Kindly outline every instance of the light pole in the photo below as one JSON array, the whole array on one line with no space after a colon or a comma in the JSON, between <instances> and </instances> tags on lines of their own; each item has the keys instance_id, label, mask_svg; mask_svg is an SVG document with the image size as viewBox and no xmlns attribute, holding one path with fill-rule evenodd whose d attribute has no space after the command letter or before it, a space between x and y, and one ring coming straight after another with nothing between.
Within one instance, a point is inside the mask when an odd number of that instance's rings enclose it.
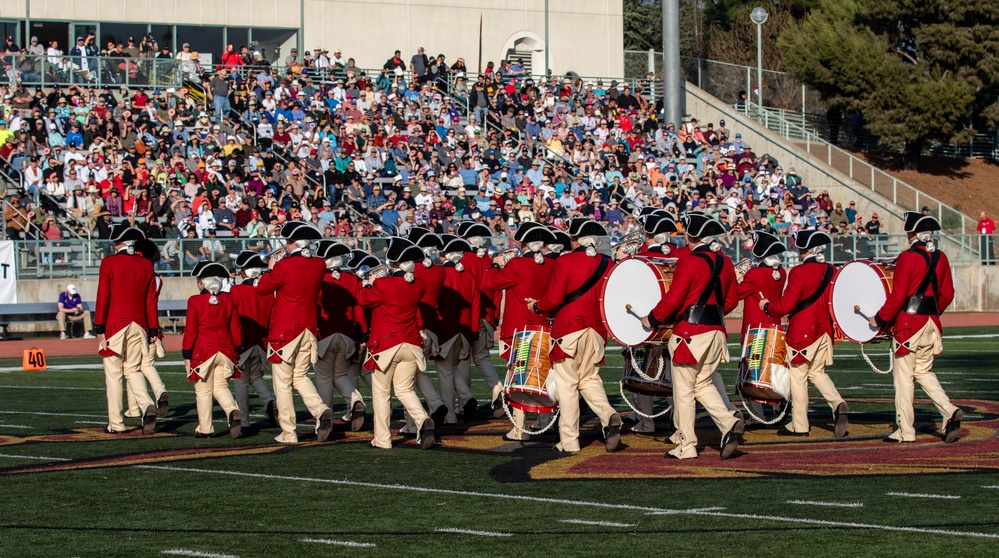
<instances>
[{"instance_id":1,"label":"light pole","mask_svg":"<svg viewBox=\"0 0 999 558\"><path fill-rule=\"evenodd\" d=\"M548 80L548 75L550 70L549 65L549 20L550 16L549 5L549 0L545 0L545 4L544 8L545 12L544 23L544 37L545 75L541 81L547 85Z\"/></svg>"},{"instance_id":2,"label":"light pole","mask_svg":"<svg viewBox=\"0 0 999 558\"><path fill-rule=\"evenodd\" d=\"M757 26L757 86L758 96L757 103L761 109L763 105L763 100L762 93L763 89L762 76L762 37L761 28L768 18L768 12L762 7L756 7L751 11L750 18L753 23Z\"/></svg>"}]
</instances>

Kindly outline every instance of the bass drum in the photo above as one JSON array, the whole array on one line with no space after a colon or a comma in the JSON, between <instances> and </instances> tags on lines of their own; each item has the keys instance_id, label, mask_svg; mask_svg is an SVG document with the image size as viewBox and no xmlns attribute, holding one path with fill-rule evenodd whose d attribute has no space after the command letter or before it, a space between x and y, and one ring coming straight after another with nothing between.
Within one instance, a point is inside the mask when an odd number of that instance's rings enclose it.
<instances>
[{"instance_id":1,"label":"bass drum","mask_svg":"<svg viewBox=\"0 0 999 558\"><path fill-rule=\"evenodd\" d=\"M602 317L609 334L622 345L632 347L643 344L666 345L672 333L672 326L666 324L651 330L643 328L640 318L648 315L669 290L675 269L676 259L654 258L635 256L619 262L610 271L603 285L601 296L601 309Z\"/></svg>"},{"instance_id":2,"label":"bass drum","mask_svg":"<svg viewBox=\"0 0 999 558\"><path fill-rule=\"evenodd\" d=\"M644 395L668 397L672 396L671 363L666 346L662 345L652 346L634 347L625 349L625 361L622 379L622 388L630 392Z\"/></svg>"},{"instance_id":3,"label":"bass drum","mask_svg":"<svg viewBox=\"0 0 999 558\"><path fill-rule=\"evenodd\" d=\"M871 326L868 319L881 308L892 291L894 263L866 260L854 260L839 268L832 279L829 303L834 325L847 340L861 344L891 340L891 325L879 329Z\"/></svg>"}]
</instances>

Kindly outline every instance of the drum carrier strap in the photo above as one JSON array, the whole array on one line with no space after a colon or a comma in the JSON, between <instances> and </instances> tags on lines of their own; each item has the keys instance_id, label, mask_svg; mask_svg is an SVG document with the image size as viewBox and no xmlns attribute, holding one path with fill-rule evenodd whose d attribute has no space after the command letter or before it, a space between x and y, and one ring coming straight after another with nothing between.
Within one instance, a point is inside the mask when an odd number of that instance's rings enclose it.
<instances>
[{"instance_id":1,"label":"drum carrier strap","mask_svg":"<svg viewBox=\"0 0 999 558\"><path fill-rule=\"evenodd\" d=\"M798 303L789 315L789 319L795 315L807 309L820 299L831 281L834 273L834 269L832 265L828 264L823 264L826 265L826 270L822 280L818 288L809 296Z\"/></svg>"},{"instance_id":2,"label":"drum carrier strap","mask_svg":"<svg viewBox=\"0 0 999 558\"><path fill-rule=\"evenodd\" d=\"M590 291L599 281L603 276L609 266L610 259L606 256L600 255L601 261L593 275L586 280L581 286L566 295L561 306L552 313L556 313L566 306L579 299Z\"/></svg>"},{"instance_id":3,"label":"drum carrier strap","mask_svg":"<svg viewBox=\"0 0 999 558\"><path fill-rule=\"evenodd\" d=\"M914 315L926 315L935 316L939 315L937 299L939 293L936 267L939 260L939 252L934 251L932 255L927 254L921 250L915 249L909 250L919 255L927 262L927 272L923 279L918 286L914 295L908 298L904 309L907 314ZM931 284L933 293L930 297L926 295L926 290Z\"/></svg>"},{"instance_id":4,"label":"drum carrier strap","mask_svg":"<svg viewBox=\"0 0 999 558\"><path fill-rule=\"evenodd\" d=\"M691 305L681 312L679 319L694 325L724 326L724 319L723 300L720 276L724 265L722 257L718 256L711 258L707 253L700 252L691 254L706 262L712 273L708 283L695 304ZM707 303L713 293L715 297L715 304Z\"/></svg>"}]
</instances>

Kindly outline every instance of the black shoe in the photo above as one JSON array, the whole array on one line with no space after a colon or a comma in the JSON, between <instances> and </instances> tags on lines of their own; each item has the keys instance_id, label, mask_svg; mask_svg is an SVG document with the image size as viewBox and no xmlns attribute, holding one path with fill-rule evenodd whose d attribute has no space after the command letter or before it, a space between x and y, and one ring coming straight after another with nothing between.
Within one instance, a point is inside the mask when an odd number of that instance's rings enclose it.
<instances>
[{"instance_id":1,"label":"black shoe","mask_svg":"<svg viewBox=\"0 0 999 558\"><path fill-rule=\"evenodd\" d=\"M835 421L834 434L836 438L842 438L847 434L848 420L848 416L849 410L846 402L841 402L834 412L834 419Z\"/></svg>"},{"instance_id":2,"label":"black shoe","mask_svg":"<svg viewBox=\"0 0 999 558\"><path fill-rule=\"evenodd\" d=\"M209 434L204 434L199 432L195 432L195 438L200 438L198 439L205 438L209 438L213 435Z\"/></svg>"},{"instance_id":3,"label":"black shoe","mask_svg":"<svg viewBox=\"0 0 999 558\"><path fill-rule=\"evenodd\" d=\"M356 432L360 430L363 426L365 418L365 404L361 401L356 401L352 407L350 417L350 427L351 431Z\"/></svg>"},{"instance_id":4,"label":"black shoe","mask_svg":"<svg viewBox=\"0 0 999 558\"><path fill-rule=\"evenodd\" d=\"M680 458L674 455L669 452L667 452L662 456L666 459L671 460L680 460Z\"/></svg>"},{"instance_id":5,"label":"black shoe","mask_svg":"<svg viewBox=\"0 0 999 558\"><path fill-rule=\"evenodd\" d=\"M105 433L109 434L118 435L123 434L128 431L127 430L117 431L112 429L110 425L106 425L103 429Z\"/></svg>"},{"instance_id":6,"label":"black shoe","mask_svg":"<svg viewBox=\"0 0 999 558\"><path fill-rule=\"evenodd\" d=\"M560 449L556 445L551 447L551 449L555 451L557 453L567 455L573 455L579 453L577 452L573 452Z\"/></svg>"},{"instance_id":7,"label":"black shoe","mask_svg":"<svg viewBox=\"0 0 999 558\"><path fill-rule=\"evenodd\" d=\"M740 418L728 433L726 433L722 440L721 444L720 459L724 460L730 458L736 450L739 444L739 437L745 430L745 421Z\"/></svg>"},{"instance_id":8,"label":"black shoe","mask_svg":"<svg viewBox=\"0 0 999 558\"><path fill-rule=\"evenodd\" d=\"M237 438L241 435L242 421L242 416L241 412L237 409L232 411L229 416L229 420L230 434L231 438Z\"/></svg>"},{"instance_id":9,"label":"black shoe","mask_svg":"<svg viewBox=\"0 0 999 558\"><path fill-rule=\"evenodd\" d=\"M808 437L810 433L806 432L802 433L791 431L785 427L778 430L777 429L776 436L795 437Z\"/></svg>"},{"instance_id":10,"label":"black shoe","mask_svg":"<svg viewBox=\"0 0 999 558\"><path fill-rule=\"evenodd\" d=\"M493 412L492 414L493 418L502 418L506 413L503 402L502 396L494 401L493 400L492 406Z\"/></svg>"},{"instance_id":11,"label":"black shoe","mask_svg":"<svg viewBox=\"0 0 999 558\"><path fill-rule=\"evenodd\" d=\"M447 406L442 404L432 413L431 412L430 418L434 421L435 429L435 438L440 440L440 433L436 430L443 426L447 415Z\"/></svg>"},{"instance_id":12,"label":"black shoe","mask_svg":"<svg viewBox=\"0 0 999 558\"><path fill-rule=\"evenodd\" d=\"M316 432L318 442L325 442L328 438L332 429L333 413L331 409L327 408L319 417L319 425Z\"/></svg>"},{"instance_id":13,"label":"black shoe","mask_svg":"<svg viewBox=\"0 0 999 558\"><path fill-rule=\"evenodd\" d=\"M958 408L947 422L945 426L944 443L951 443L957 440L959 432L961 428L961 424L964 414L962 409Z\"/></svg>"},{"instance_id":14,"label":"black shoe","mask_svg":"<svg viewBox=\"0 0 999 558\"><path fill-rule=\"evenodd\" d=\"M155 433L155 423L157 415L156 407L149 405L146 410L142 418L143 424L143 433L147 435Z\"/></svg>"},{"instance_id":15,"label":"black shoe","mask_svg":"<svg viewBox=\"0 0 999 558\"><path fill-rule=\"evenodd\" d=\"M477 401L475 398L471 398L464 404L463 409L463 419L465 423L470 422L476 420L477 416Z\"/></svg>"},{"instance_id":16,"label":"black shoe","mask_svg":"<svg viewBox=\"0 0 999 558\"><path fill-rule=\"evenodd\" d=\"M157 404L157 417L165 417L169 409L169 397L167 392L163 392L158 399Z\"/></svg>"},{"instance_id":17,"label":"black shoe","mask_svg":"<svg viewBox=\"0 0 999 558\"><path fill-rule=\"evenodd\" d=\"M619 449L621 438L621 427L623 423L621 417L618 413L614 413L609 420L608 425L605 431L605 448L608 453L613 452Z\"/></svg>"},{"instance_id":18,"label":"black shoe","mask_svg":"<svg viewBox=\"0 0 999 558\"><path fill-rule=\"evenodd\" d=\"M278 414L276 407L276 400L272 400L267 403L266 409L266 413L271 426L272 427L279 427Z\"/></svg>"},{"instance_id":19,"label":"black shoe","mask_svg":"<svg viewBox=\"0 0 999 558\"><path fill-rule=\"evenodd\" d=\"M882 438L882 442L889 443L902 443L905 441L893 438L889 436L884 436L886 437Z\"/></svg>"},{"instance_id":20,"label":"black shoe","mask_svg":"<svg viewBox=\"0 0 999 558\"><path fill-rule=\"evenodd\" d=\"M422 450L433 448L436 442L434 420L429 418L422 424L420 431L420 446Z\"/></svg>"}]
</instances>

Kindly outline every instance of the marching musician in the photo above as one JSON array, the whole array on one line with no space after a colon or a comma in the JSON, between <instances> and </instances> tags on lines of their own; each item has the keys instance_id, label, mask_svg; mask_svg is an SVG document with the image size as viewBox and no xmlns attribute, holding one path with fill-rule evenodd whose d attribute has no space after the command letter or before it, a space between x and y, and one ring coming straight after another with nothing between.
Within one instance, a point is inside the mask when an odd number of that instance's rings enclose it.
<instances>
[{"instance_id":1,"label":"marching musician","mask_svg":"<svg viewBox=\"0 0 999 558\"><path fill-rule=\"evenodd\" d=\"M387 449L392 447L390 427L391 409L391 393L394 387L396 397L420 428L417 440L423 450L435 445L434 421L427 414L414 391L416 370L426 370L426 359L423 351L422 322L419 306L426 289L425 282L415 277L416 264L424 259L424 252L406 239L393 237L389 242L386 258L392 270L389 276L377 278L358 293L358 300L363 307L371 310L370 332L368 339L369 355L363 366L372 371L372 403L374 410L374 436L371 446Z\"/></svg>"},{"instance_id":2,"label":"marching musician","mask_svg":"<svg viewBox=\"0 0 999 558\"><path fill-rule=\"evenodd\" d=\"M719 364L729 361L724 316L738 306L738 294L733 263L729 258L719 252L721 246L713 237L725 234L724 226L706 214L690 212L683 217L685 237L691 253L678 259L670 289L648 316L642 318L643 326L650 329L675 320L673 331L668 343L672 366L675 436L676 447L665 454L667 458L688 459L697 458L695 424L695 400L703 406L722 433L720 458L726 459L732 456L739 444L739 436L746 427L741 415L728 404L723 382L716 370Z\"/></svg>"},{"instance_id":3,"label":"marching musician","mask_svg":"<svg viewBox=\"0 0 999 558\"><path fill-rule=\"evenodd\" d=\"M941 230L940 223L932 216L907 211L904 216L904 229L911 247L899 255L895 263L892 291L879 311L869 318L872 328L882 329L889 325L893 325L894 351L894 378L897 430L883 439L887 442L911 442L915 440L913 401L914 381L918 381L944 419L944 442L951 443L958 439L964 411L952 404L933 371L934 356L943 353L942 327L939 317L953 300L955 293L947 256L937 248L932 233Z\"/></svg>"},{"instance_id":4,"label":"marching musician","mask_svg":"<svg viewBox=\"0 0 999 558\"><path fill-rule=\"evenodd\" d=\"M165 352L162 341L162 330L157 337L150 340L142 360L141 371L153 392L153 396L157 404L157 417L163 417L167 414L169 407L169 399L168 394L155 366L155 359L165 357ZM148 239L143 239L136 242L134 246L135 251L154 264L154 286L157 305L163 284L161 277L155 273L155 265L160 259L160 253L156 244ZM125 417L137 418L143 415L131 392L126 389L127 403Z\"/></svg>"},{"instance_id":5,"label":"marching musician","mask_svg":"<svg viewBox=\"0 0 999 558\"><path fill-rule=\"evenodd\" d=\"M503 292L499 334L499 350L501 359L509 358L514 334L530 326L548 326L548 319L529 310L525 301L529 299L539 300L547 290L555 262L543 256L544 246L555 241L555 236L544 226L535 222L521 224L513 239L527 249L520 257L514 257L504 264L500 257L496 257L482 280L482 289L487 292ZM515 408L513 413L516 426L503 438L512 441L527 441L531 436L524 432L525 416L521 409Z\"/></svg>"},{"instance_id":6,"label":"marching musician","mask_svg":"<svg viewBox=\"0 0 999 558\"><path fill-rule=\"evenodd\" d=\"M672 216L664 210L656 210L643 216L643 229L646 239L636 252L637 256L665 258L678 258L690 253L689 247L685 246L680 247L667 241L670 234L680 232Z\"/></svg>"},{"instance_id":7,"label":"marching musician","mask_svg":"<svg viewBox=\"0 0 999 558\"><path fill-rule=\"evenodd\" d=\"M792 420L776 433L783 436L808 436L808 381L814 384L834 412L834 435L838 438L845 436L848 425L848 406L825 371L826 366L833 364L833 326L828 304L834 270L834 266L825 262L824 250L833 240L828 233L815 230L802 230L793 234L793 241L800 254L801 262L792 269L788 275L786 288L778 300L761 299L757 307L775 320L785 316L790 317L786 339L790 372L790 384Z\"/></svg>"},{"instance_id":8,"label":"marching musician","mask_svg":"<svg viewBox=\"0 0 999 558\"><path fill-rule=\"evenodd\" d=\"M466 363L471 357L473 339L479 332L480 303L482 296L478 286L479 281L472 271L464 267L464 260L470 252L474 258L471 245L463 239L450 235L445 235L446 243L443 249L445 280L439 294L438 306L441 341L435 363L441 396L447 409L445 424L456 424L455 397L456 393L463 411L464 422L475 419L477 404L471 389L470 366ZM473 265L478 260L472 259Z\"/></svg>"},{"instance_id":9,"label":"marching musician","mask_svg":"<svg viewBox=\"0 0 999 558\"><path fill-rule=\"evenodd\" d=\"M200 293L188 299L185 329L182 350L188 380L194 383L198 421L195 433L198 438L210 437L214 432L212 421L212 398L217 401L227 416L231 438L240 436L243 416L228 386L228 378L241 376L235 364L242 349L237 344L242 337L240 321L234 298L230 294L221 292L225 280L229 278L229 271L220 263L209 263L196 269Z\"/></svg>"},{"instance_id":10,"label":"marching musician","mask_svg":"<svg viewBox=\"0 0 999 558\"><path fill-rule=\"evenodd\" d=\"M233 387L234 396L244 420L249 423L249 388L251 384L258 397L264 405L266 414L272 427L279 426L275 399L264 378L266 359L265 345L268 333L268 324L275 297L268 295L261 295L254 283L268 266L260 255L252 251L244 251L236 256L235 264L240 271L241 283L232 286L229 292L236 304L236 309L240 322L241 339L237 340L243 349L237 364L242 375L234 380Z\"/></svg>"},{"instance_id":11,"label":"marching musician","mask_svg":"<svg viewBox=\"0 0 999 558\"><path fill-rule=\"evenodd\" d=\"M115 254L105 257L101 262L95 312L95 332L98 338L99 354L103 357L108 407L108 423L104 432L115 434L126 431L122 416L122 379L127 383L127 388L142 411L143 433L150 434L154 433L157 409L149 395L146 381L141 371L142 360L147 350L148 340L159 336L155 275L152 262L135 253L134 243L145 238L139 229L119 223L112 230L111 239L114 244Z\"/></svg>"},{"instance_id":12,"label":"marching musician","mask_svg":"<svg viewBox=\"0 0 999 558\"><path fill-rule=\"evenodd\" d=\"M317 345L318 360L315 365L315 381L318 394L327 406L331 406L334 386L346 402L351 431L359 431L364 423L366 407L357 385L357 374L350 374L350 368L355 365L353 358L363 341L362 336L366 330L365 311L360 307L357 297L362 284L355 274L340 271L344 258L350 256L350 248L344 244L325 239L317 243L316 255L326 263L327 271L324 276L320 292L319 326L320 340Z\"/></svg>"},{"instance_id":13,"label":"marching musician","mask_svg":"<svg viewBox=\"0 0 999 558\"><path fill-rule=\"evenodd\" d=\"M745 344L748 330L752 328L764 328L781 326L781 320L772 318L760 309L759 301L763 298L772 301L780 300L786 281L787 274L781 265L780 255L788 249L775 235L762 231L757 231L752 234L753 243L752 254L756 261L738 283L739 300L744 300L740 344ZM764 417L763 405L757 401L752 400L744 403L749 404L751 414L761 418Z\"/></svg>"},{"instance_id":14,"label":"marching musician","mask_svg":"<svg viewBox=\"0 0 999 558\"><path fill-rule=\"evenodd\" d=\"M412 227L407 238L424 252L424 260L416 264L414 274L425 282L427 289L419 305L423 328L424 353L427 358L436 358L440 344L440 322L438 314L438 300L445 278L445 270L434 261L443 245L441 238L423 227ZM422 394L437 428L444 425L447 412L447 408L428 377L423 370L417 369L415 381L417 390ZM399 433L415 435L419 433L417 426L409 414L405 413L407 423Z\"/></svg>"},{"instance_id":15,"label":"marching musician","mask_svg":"<svg viewBox=\"0 0 999 558\"><path fill-rule=\"evenodd\" d=\"M555 237L555 241L546 245L548 252L544 255L551 259L556 259L561 255L570 253L573 249L572 241L569 235L564 231L553 226L548 227Z\"/></svg>"},{"instance_id":16,"label":"marching musician","mask_svg":"<svg viewBox=\"0 0 999 558\"><path fill-rule=\"evenodd\" d=\"M276 295L269 322L267 360L272 363L272 375L281 432L275 439L279 443L292 444L297 443L296 419L292 389L298 392L309 411L316 420L317 441L324 442L331 432L333 413L319 396L315 386L307 375L309 368L317 359L318 312L316 307L320 299L320 292L327 265L322 259L311 257L310 241L322 239L322 233L307 223L293 221L282 226L281 234L286 240L285 257L271 264L271 269L259 278L258 289L261 295Z\"/></svg>"},{"instance_id":17,"label":"marching musician","mask_svg":"<svg viewBox=\"0 0 999 558\"><path fill-rule=\"evenodd\" d=\"M602 424L606 450L610 452L616 451L620 446L622 418L610 405L599 374L599 367L603 360L607 333L601 317L599 295L599 283L605 279L610 268L610 259L596 252L597 238L608 234L599 223L583 218L570 220L569 233L572 244L572 251L558 258L555 263L548 289L540 299L527 299L528 308L537 313L555 313L551 336L555 342L550 355L553 365L557 398L560 408L559 429L560 441L554 448L558 451L572 453L580 451L579 439L579 395L583 397L590 408L599 418Z\"/></svg>"},{"instance_id":18,"label":"marching musician","mask_svg":"<svg viewBox=\"0 0 999 558\"><path fill-rule=\"evenodd\" d=\"M490 293L483 291L480 295L480 322L478 328L472 335L471 360L482 375L491 393L491 403L494 419L503 415L502 400L503 385L498 376L490 354L494 341L495 326L498 319L497 304ZM481 287L482 279L492 262L488 256L484 240L492 234L485 225L472 222L461 222L457 228L458 236L463 237L475 250L466 252L461 264L475 276L477 286Z\"/></svg>"}]
</instances>

